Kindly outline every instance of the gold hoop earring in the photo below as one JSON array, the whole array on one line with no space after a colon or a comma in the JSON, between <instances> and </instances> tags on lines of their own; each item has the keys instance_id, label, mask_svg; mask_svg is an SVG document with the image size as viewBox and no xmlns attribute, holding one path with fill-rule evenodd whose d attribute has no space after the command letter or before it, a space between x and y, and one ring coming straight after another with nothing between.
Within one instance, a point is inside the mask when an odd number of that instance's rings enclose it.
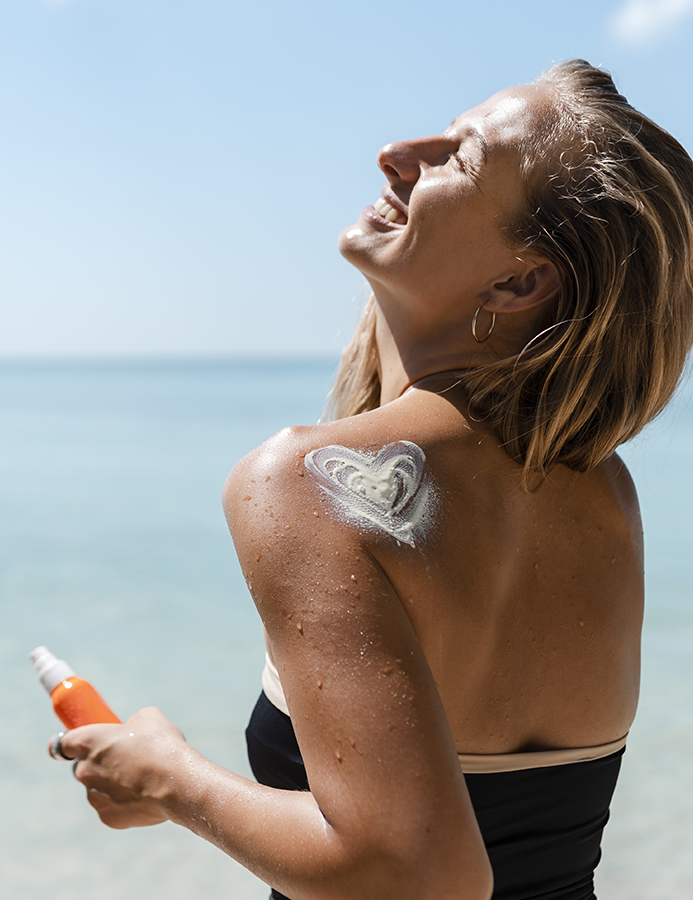
<instances>
[{"instance_id":1,"label":"gold hoop earring","mask_svg":"<svg viewBox=\"0 0 693 900\"><path fill-rule=\"evenodd\" d=\"M488 340L493 332L495 326L496 318L495 312L491 312L492 318L491 326L486 336L482 339L477 336L476 326L479 313L484 307L482 306L478 307L473 317L471 325L472 336L477 343L483 343Z\"/></svg>"}]
</instances>

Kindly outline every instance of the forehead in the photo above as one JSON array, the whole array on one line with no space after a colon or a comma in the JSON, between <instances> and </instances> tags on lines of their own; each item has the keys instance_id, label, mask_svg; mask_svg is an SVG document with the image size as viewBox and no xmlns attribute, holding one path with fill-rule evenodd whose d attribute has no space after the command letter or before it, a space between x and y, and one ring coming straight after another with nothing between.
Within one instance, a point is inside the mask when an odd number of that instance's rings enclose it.
<instances>
[{"instance_id":1,"label":"forehead","mask_svg":"<svg viewBox=\"0 0 693 900\"><path fill-rule=\"evenodd\" d=\"M500 91L481 104L462 114L453 124L457 127L479 132L484 138L490 150L503 148L508 149L516 148L532 133L545 127L548 121L554 117L556 109L555 105L556 93L552 86L536 84L512 87Z\"/></svg>"}]
</instances>

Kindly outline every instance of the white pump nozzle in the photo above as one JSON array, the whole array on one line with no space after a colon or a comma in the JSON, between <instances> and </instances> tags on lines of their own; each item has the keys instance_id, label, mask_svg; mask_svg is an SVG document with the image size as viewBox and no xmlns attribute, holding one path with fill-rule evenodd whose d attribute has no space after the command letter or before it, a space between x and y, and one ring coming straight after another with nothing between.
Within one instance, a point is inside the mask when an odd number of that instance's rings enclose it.
<instances>
[{"instance_id":1,"label":"white pump nozzle","mask_svg":"<svg viewBox=\"0 0 693 900\"><path fill-rule=\"evenodd\" d=\"M44 646L39 646L30 653L29 657L33 664L40 681L50 695L56 686L68 678L77 676L74 671L64 660L58 659Z\"/></svg>"}]
</instances>

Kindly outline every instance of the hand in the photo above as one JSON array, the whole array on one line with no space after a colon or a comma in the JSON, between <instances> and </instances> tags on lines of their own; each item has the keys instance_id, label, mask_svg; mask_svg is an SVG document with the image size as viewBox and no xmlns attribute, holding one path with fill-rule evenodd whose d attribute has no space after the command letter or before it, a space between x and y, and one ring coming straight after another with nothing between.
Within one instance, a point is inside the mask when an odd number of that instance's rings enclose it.
<instances>
[{"instance_id":1,"label":"hand","mask_svg":"<svg viewBox=\"0 0 693 900\"><path fill-rule=\"evenodd\" d=\"M120 829L158 824L170 818L164 807L164 801L172 790L173 774L190 750L180 730L157 708L145 708L121 725L106 724L85 726L66 732L60 743L63 756L77 760L74 770L75 776L87 789L87 799L107 826Z\"/></svg>"}]
</instances>

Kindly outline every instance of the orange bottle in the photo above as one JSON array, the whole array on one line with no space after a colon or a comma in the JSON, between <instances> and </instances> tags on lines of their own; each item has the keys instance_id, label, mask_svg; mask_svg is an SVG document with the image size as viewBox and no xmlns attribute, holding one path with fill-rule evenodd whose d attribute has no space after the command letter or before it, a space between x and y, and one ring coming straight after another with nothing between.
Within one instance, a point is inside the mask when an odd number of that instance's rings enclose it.
<instances>
[{"instance_id":1,"label":"orange bottle","mask_svg":"<svg viewBox=\"0 0 693 900\"><path fill-rule=\"evenodd\" d=\"M55 712L66 727L70 729L89 724L104 723L120 723L120 719L113 712L89 682L76 676L73 669L63 660L58 659L43 645L30 652L29 656L41 682L51 696Z\"/></svg>"}]
</instances>

